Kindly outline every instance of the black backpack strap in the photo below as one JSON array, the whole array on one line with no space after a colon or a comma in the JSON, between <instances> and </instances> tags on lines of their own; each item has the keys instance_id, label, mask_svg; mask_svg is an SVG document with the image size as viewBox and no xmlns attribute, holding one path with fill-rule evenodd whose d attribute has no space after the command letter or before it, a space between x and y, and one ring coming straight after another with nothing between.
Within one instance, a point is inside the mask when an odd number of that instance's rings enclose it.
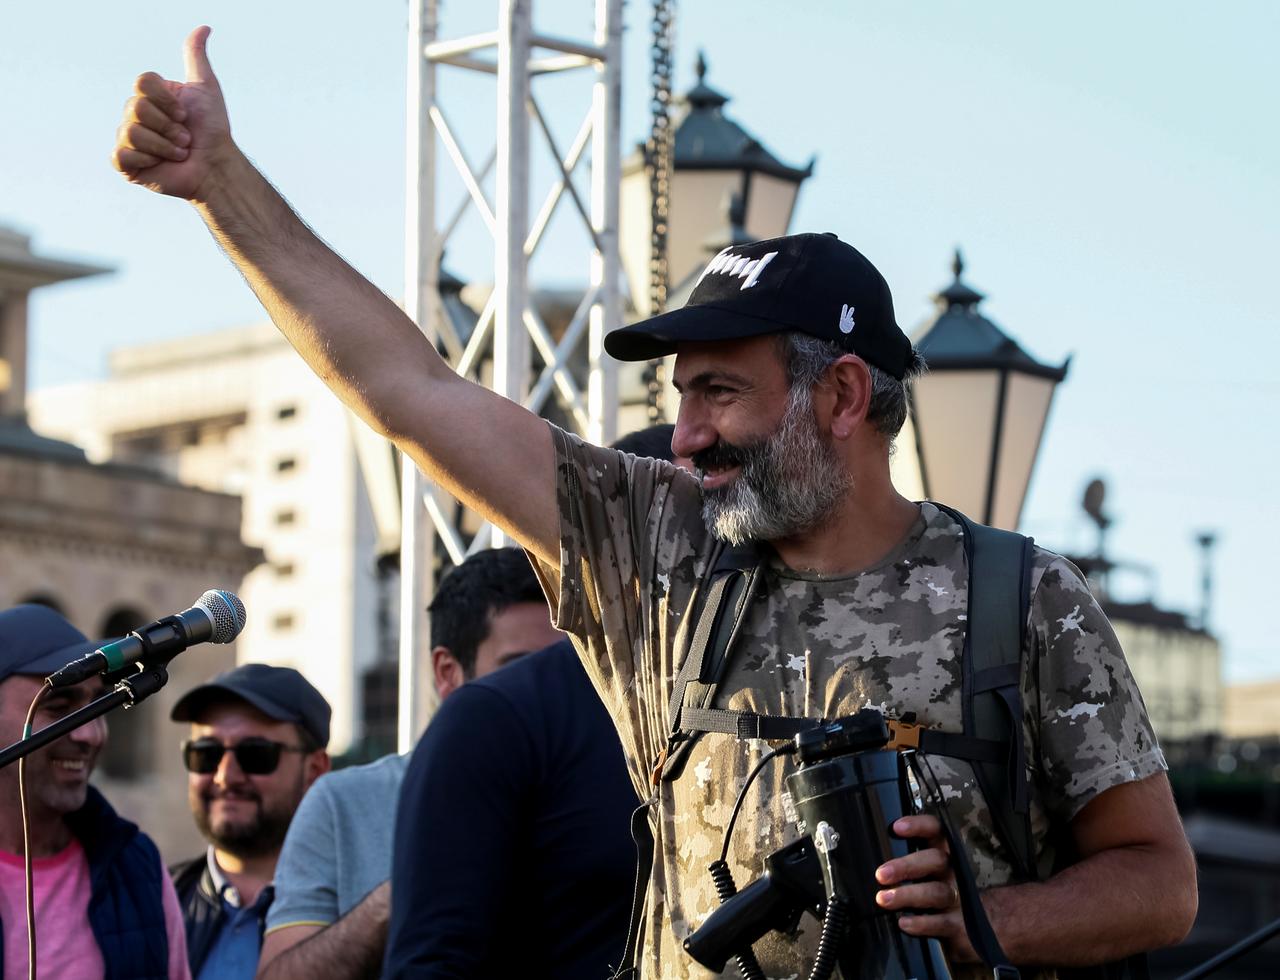
<instances>
[{"instance_id":1,"label":"black backpack strap","mask_svg":"<svg viewBox=\"0 0 1280 980\"><path fill-rule=\"evenodd\" d=\"M669 741L652 768L651 785L677 778L698 733L681 730L681 717L686 704L705 707L713 698L728 659L730 645L744 616L760 574L762 560L753 549L728 549L719 544L711 556L695 628L676 678L668 705ZM620 965L609 980L636 980L639 975L639 951L646 895L652 872L655 843L649 821L659 797L656 793L632 811L631 831L637 854L637 866L627 938Z\"/></svg>"},{"instance_id":2,"label":"black backpack strap","mask_svg":"<svg viewBox=\"0 0 1280 980\"><path fill-rule=\"evenodd\" d=\"M687 725L688 712L708 709L724 676L731 657L734 644L761 579L764 559L753 549L724 549L717 557L685 658L675 680L668 707L669 732L667 746L653 769L654 782L669 781L679 777L692 746L706 730Z\"/></svg>"},{"instance_id":3,"label":"black backpack strap","mask_svg":"<svg viewBox=\"0 0 1280 980\"><path fill-rule=\"evenodd\" d=\"M1030 537L976 523L951 508L941 507L962 525L968 568L968 616L962 668L964 735L984 742L1005 745L1004 759L971 759L974 771L998 832L1020 876L1029 881L1038 878L1036 854L1030 823L1026 751L1023 735L1020 683L1023 643L1029 611L1031 574L1034 551Z\"/></svg>"}]
</instances>

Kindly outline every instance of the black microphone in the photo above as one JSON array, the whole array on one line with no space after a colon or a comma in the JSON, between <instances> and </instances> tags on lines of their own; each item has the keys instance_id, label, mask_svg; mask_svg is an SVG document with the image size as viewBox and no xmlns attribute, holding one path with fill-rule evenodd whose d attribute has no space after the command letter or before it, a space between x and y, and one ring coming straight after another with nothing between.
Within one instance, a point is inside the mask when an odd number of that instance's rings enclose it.
<instances>
[{"instance_id":1,"label":"black microphone","mask_svg":"<svg viewBox=\"0 0 1280 980\"><path fill-rule=\"evenodd\" d=\"M167 662L190 646L205 642L229 643L243 630L246 620L245 606L236 595L227 591L209 590L200 597L194 606L183 612L162 618L102 647L63 667L45 679L51 687L56 688L77 684L97 674L117 671L130 663L146 666Z\"/></svg>"}]
</instances>

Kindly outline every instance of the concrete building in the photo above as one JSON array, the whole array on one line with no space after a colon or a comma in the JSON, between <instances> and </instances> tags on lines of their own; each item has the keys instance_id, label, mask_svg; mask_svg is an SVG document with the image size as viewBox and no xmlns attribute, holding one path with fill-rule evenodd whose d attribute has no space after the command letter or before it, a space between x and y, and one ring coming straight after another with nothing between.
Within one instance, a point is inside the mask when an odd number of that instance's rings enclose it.
<instances>
[{"instance_id":1,"label":"concrete building","mask_svg":"<svg viewBox=\"0 0 1280 980\"><path fill-rule=\"evenodd\" d=\"M1104 606L1140 688L1158 738L1164 741L1191 739L1219 732L1223 730L1225 690L1222 679L1222 654L1219 640L1210 633L1192 624L1184 614L1160 609L1151 603L1120 603L1104 601Z\"/></svg>"},{"instance_id":2,"label":"concrete building","mask_svg":"<svg viewBox=\"0 0 1280 980\"><path fill-rule=\"evenodd\" d=\"M1219 639L1201 623L1207 618L1205 609L1197 617L1158 606L1152 598L1135 601L1118 601L1109 586L1110 576L1117 570L1145 568L1139 565L1096 556L1069 556L1086 576L1109 619L1140 689L1158 739L1165 742L1185 742L1219 734L1224 729L1226 693L1222 670L1222 652Z\"/></svg>"},{"instance_id":3,"label":"concrete building","mask_svg":"<svg viewBox=\"0 0 1280 980\"><path fill-rule=\"evenodd\" d=\"M362 468L353 419L269 323L114 351L106 380L50 388L29 399L31 418L41 429L84 447L91 459L153 469L182 484L243 497L241 532L245 541L264 552L266 560L246 575L241 591L249 621L237 644L238 661L269 663L301 669L334 706L331 752L346 751L363 732L361 676L377 663L385 624L395 616L381 605L378 520L363 472L377 470L381 479L394 479L389 447ZM382 655L395 656L393 639Z\"/></svg>"},{"instance_id":4,"label":"concrete building","mask_svg":"<svg viewBox=\"0 0 1280 980\"><path fill-rule=\"evenodd\" d=\"M164 474L137 466L91 463L80 448L34 432L25 419L27 298L32 289L110 270L35 255L26 237L0 228L0 480L0 609L24 602L40 602L56 608L92 638L117 636L155 619L184 610L210 587L240 592L244 575L261 561L261 553L240 541L241 503L238 496L184 486ZM168 857L176 857L198 845L186 802L186 778L178 752L180 732L167 715L180 693L235 663L237 645L201 645L170 663L171 683L140 706L108 716L110 736L94 778L121 812L145 826Z\"/></svg>"},{"instance_id":5,"label":"concrete building","mask_svg":"<svg viewBox=\"0 0 1280 980\"><path fill-rule=\"evenodd\" d=\"M1229 685L1225 690L1223 719L1220 730L1229 738L1252 738L1280 736L1280 678L1272 678Z\"/></svg>"}]
</instances>

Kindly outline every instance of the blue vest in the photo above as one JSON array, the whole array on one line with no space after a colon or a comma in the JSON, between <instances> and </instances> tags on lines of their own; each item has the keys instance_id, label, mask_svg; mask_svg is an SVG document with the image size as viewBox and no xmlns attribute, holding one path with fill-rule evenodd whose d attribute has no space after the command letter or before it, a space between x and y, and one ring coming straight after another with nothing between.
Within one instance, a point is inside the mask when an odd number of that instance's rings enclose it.
<instances>
[{"instance_id":1,"label":"blue vest","mask_svg":"<svg viewBox=\"0 0 1280 980\"><path fill-rule=\"evenodd\" d=\"M168 940L162 896L162 866L156 845L132 823L119 817L97 790L90 785L85 806L66 818L70 829L85 851L90 873L91 895L88 910L89 923L104 960L106 980L168 980ZM0 933L0 973L3 969L3 947Z\"/></svg>"}]
</instances>

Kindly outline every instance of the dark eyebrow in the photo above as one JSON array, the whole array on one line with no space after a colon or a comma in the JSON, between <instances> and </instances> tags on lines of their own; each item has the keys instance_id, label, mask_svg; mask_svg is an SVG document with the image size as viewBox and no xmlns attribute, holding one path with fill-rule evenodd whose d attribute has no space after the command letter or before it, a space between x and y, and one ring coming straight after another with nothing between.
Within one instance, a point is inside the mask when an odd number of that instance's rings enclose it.
<instances>
[{"instance_id":1,"label":"dark eyebrow","mask_svg":"<svg viewBox=\"0 0 1280 980\"><path fill-rule=\"evenodd\" d=\"M727 382L741 386L747 386L751 383L747 377L721 369L712 369L696 375L685 384L677 380L673 380L673 385L678 392L683 394L686 389L694 389L705 388L711 385Z\"/></svg>"}]
</instances>

